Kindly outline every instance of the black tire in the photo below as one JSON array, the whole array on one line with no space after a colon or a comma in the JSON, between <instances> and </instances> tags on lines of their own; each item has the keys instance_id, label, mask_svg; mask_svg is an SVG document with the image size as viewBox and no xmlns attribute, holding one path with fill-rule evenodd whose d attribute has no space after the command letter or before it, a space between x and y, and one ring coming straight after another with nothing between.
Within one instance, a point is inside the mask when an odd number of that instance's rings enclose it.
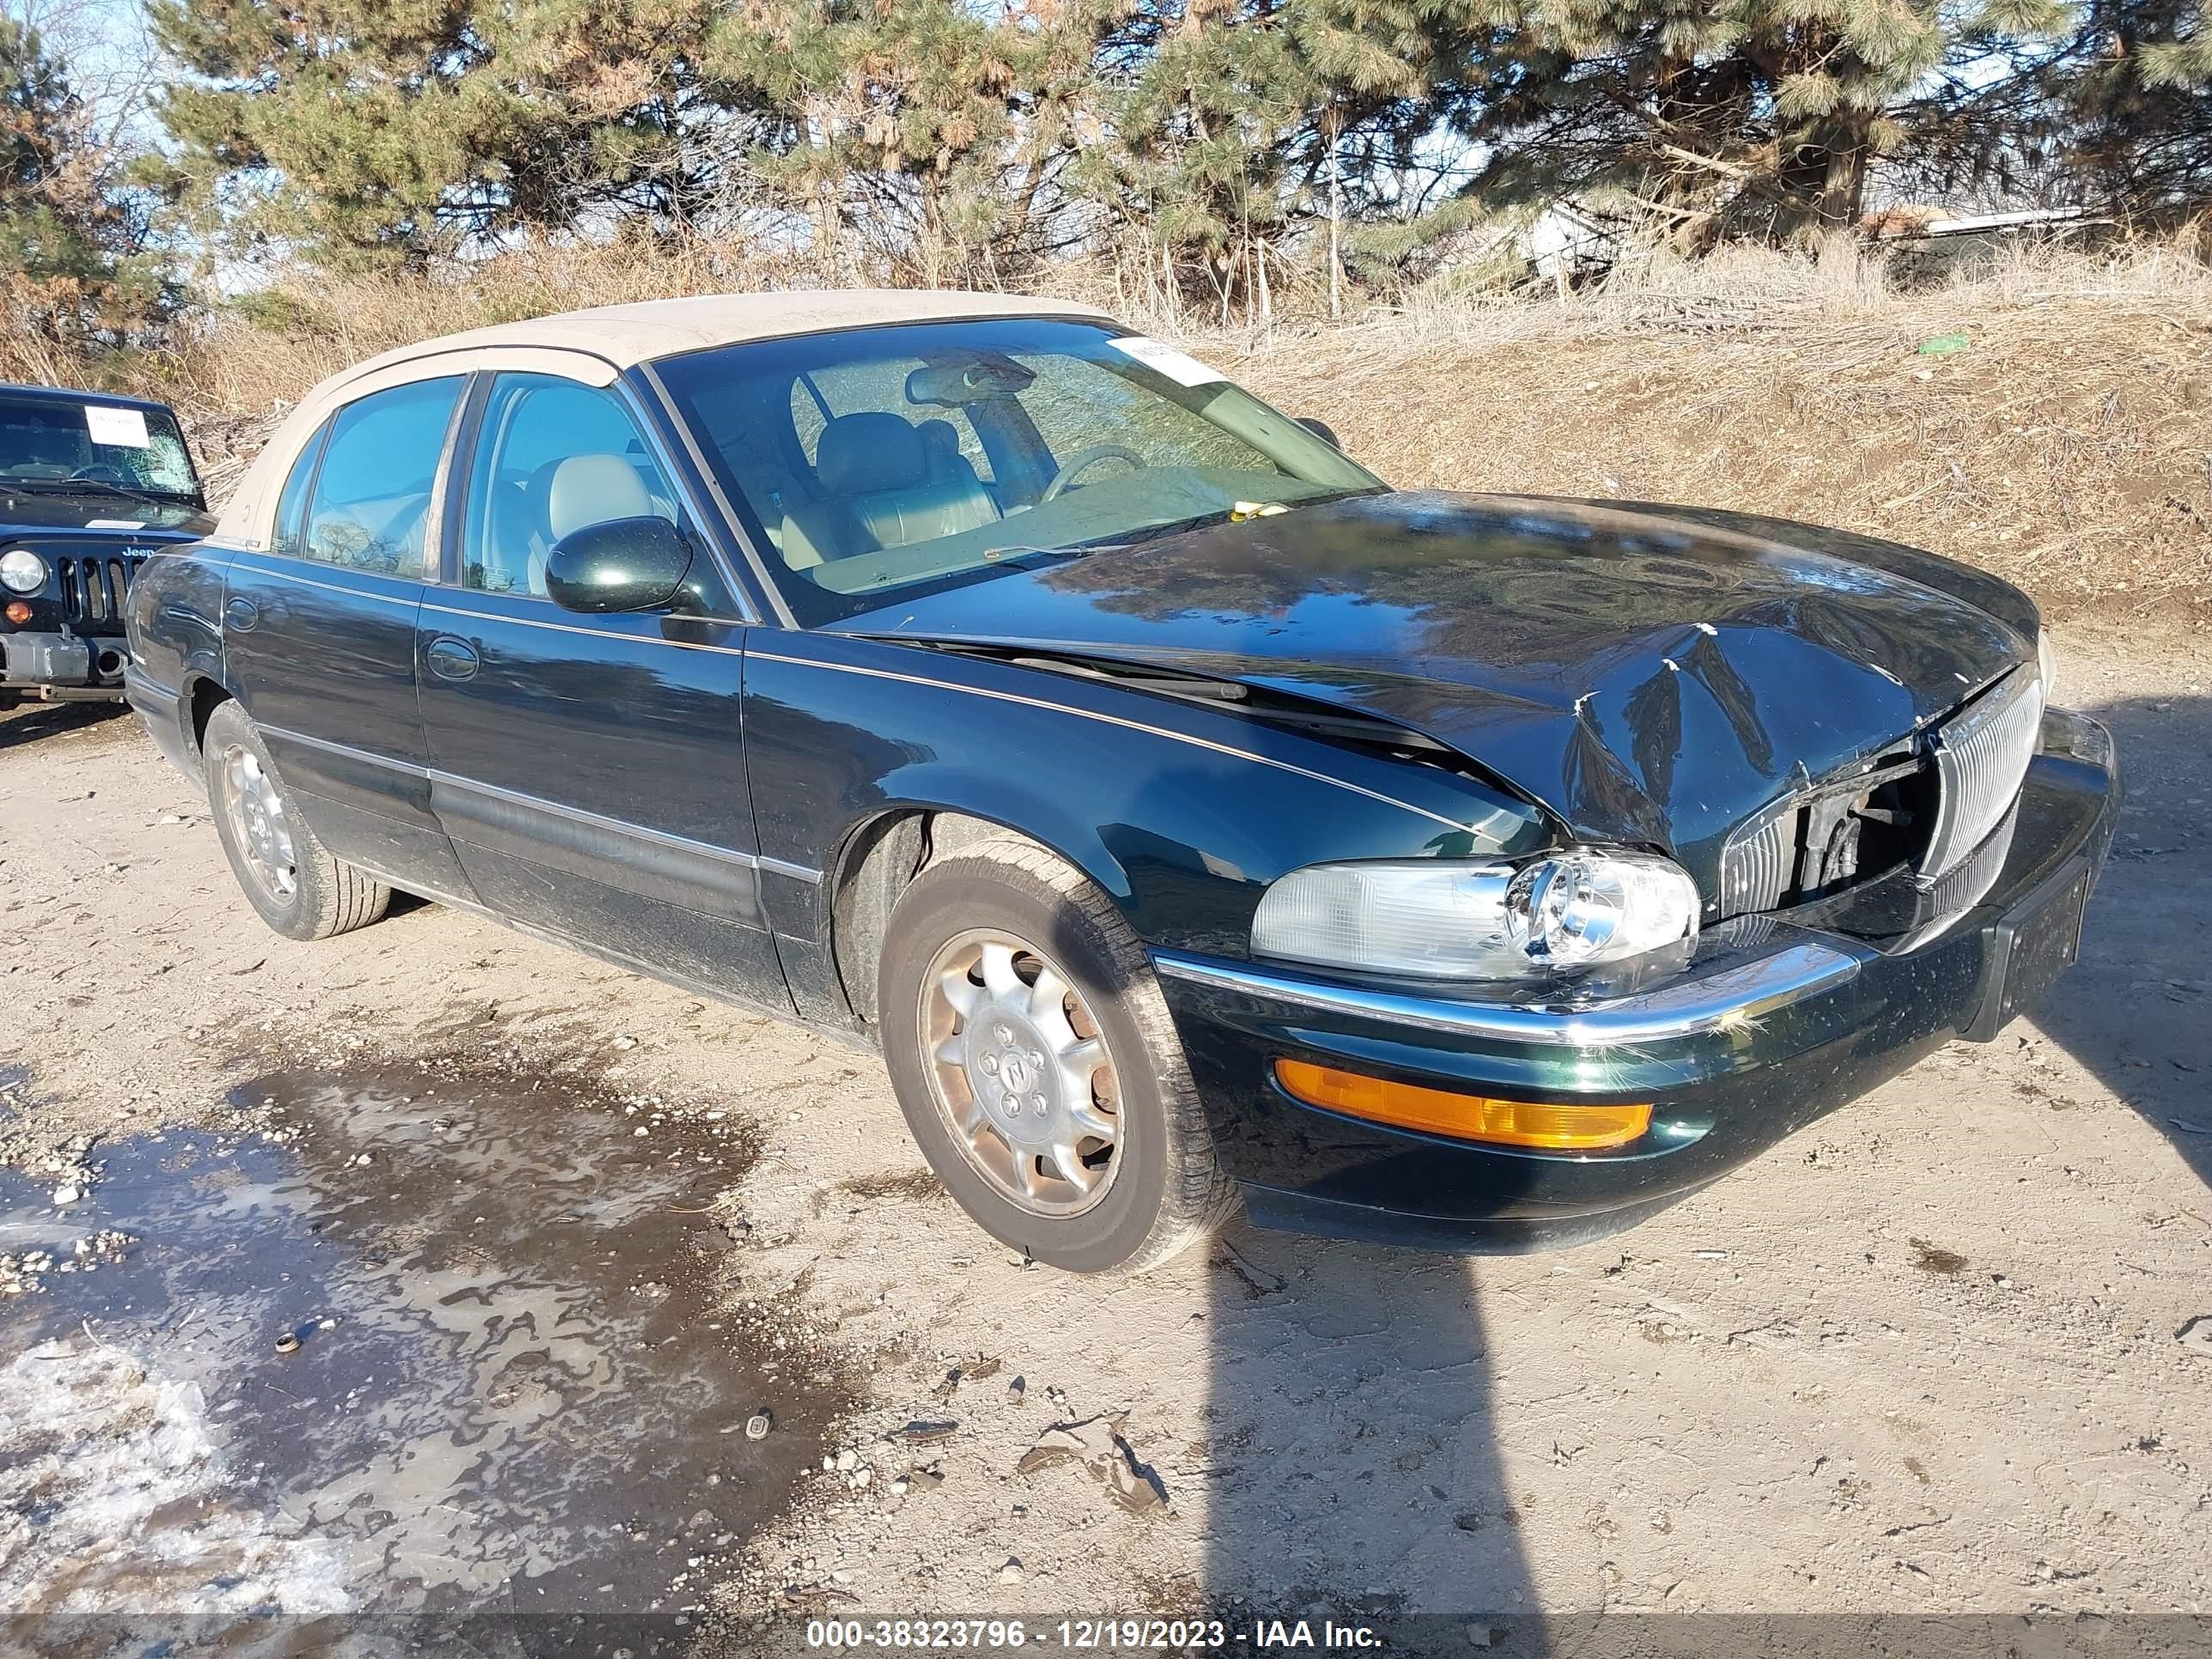
<instances>
[{"instance_id":1,"label":"black tire","mask_svg":"<svg viewBox=\"0 0 2212 1659\"><path fill-rule=\"evenodd\" d=\"M1010 836L972 846L929 865L900 896L889 923L878 972L878 1008L885 1061L908 1127L929 1164L964 1211L994 1237L1041 1262L1078 1273L1136 1272L1164 1261L1217 1227L1235 1208L1236 1186L1221 1170L1176 1032L1142 945L1110 901L1073 867L1037 845ZM1112 1156L1122 1161L1093 1207L1072 1216L1042 1216L1022 1206L969 1160L933 1088L924 1023L924 984L941 948L977 928L1000 929L1035 944L1084 1001L1107 1048L1118 1085L1120 1138Z\"/></svg>"},{"instance_id":2,"label":"black tire","mask_svg":"<svg viewBox=\"0 0 2212 1659\"><path fill-rule=\"evenodd\" d=\"M201 741L205 787L216 831L242 892L267 925L286 938L304 941L325 939L372 923L386 915L392 893L388 886L331 854L283 791L282 777L254 725L235 701L226 701L212 711ZM288 807L284 816L292 848L290 893L280 892L258 874L240 828L228 807L221 773L234 749L243 750L275 787Z\"/></svg>"}]
</instances>

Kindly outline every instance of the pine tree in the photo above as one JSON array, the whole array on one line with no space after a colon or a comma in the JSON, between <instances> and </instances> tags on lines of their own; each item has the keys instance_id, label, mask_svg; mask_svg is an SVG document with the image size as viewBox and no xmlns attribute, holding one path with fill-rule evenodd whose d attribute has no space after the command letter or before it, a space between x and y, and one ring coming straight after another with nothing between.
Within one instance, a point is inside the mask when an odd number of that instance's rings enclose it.
<instances>
[{"instance_id":1,"label":"pine tree","mask_svg":"<svg viewBox=\"0 0 2212 1659\"><path fill-rule=\"evenodd\" d=\"M2064 15L2057 0L1986 0L1976 9L1922 0L1507 0L1498 31L1475 58L1460 117L1469 137L1497 147L1481 187L1537 198L1601 184L1623 184L1668 210L1722 206L1733 229L1776 234L1851 226L1861 215L1870 165L1913 143L1916 120L1929 115L1929 88L1942 74L2011 49L2028 52Z\"/></svg>"},{"instance_id":2,"label":"pine tree","mask_svg":"<svg viewBox=\"0 0 2212 1659\"><path fill-rule=\"evenodd\" d=\"M1146 0L1108 34L1103 55L1116 89L1108 106L1115 143L1090 158L1085 185L1115 219L1143 227L1171 270L1191 254L1202 258L1224 313L1237 285L1264 308L1269 252L1318 220L1327 225L1327 273L1334 293L1339 223L1378 207L1446 110L1484 9L1482 0Z\"/></svg>"},{"instance_id":3,"label":"pine tree","mask_svg":"<svg viewBox=\"0 0 2212 1659\"><path fill-rule=\"evenodd\" d=\"M155 315L165 295L157 276L140 257L146 227L123 185L116 159L93 137L87 107L71 86L65 66L48 52L36 30L0 15L0 290L15 325L58 342L116 342Z\"/></svg>"},{"instance_id":4,"label":"pine tree","mask_svg":"<svg viewBox=\"0 0 2212 1659\"><path fill-rule=\"evenodd\" d=\"M746 113L732 89L703 81L696 60L717 9L712 0L548 0L480 9L442 0L154 0L157 37L191 78L167 91L160 112L178 152L163 182L188 212L252 246L270 240L340 264L424 261L474 240L480 247L515 229L604 229L636 222L663 230L680 224L714 192L711 138L721 125Z\"/></svg>"},{"instance_id":5,"label":"pine tree","mask_svg":"<svg viewBox=\"0 0 2212 1659\"><path fill-rule=\"evenodd\" d=\"M1060 0L1011 0L988 9L931 0L752 0L723 17L706 46L711 70L767 112L746 165L779 202L808 222L813 246L829 276L852 277L856 253L896 276L930 282L985 282L1014 276L1061 246L1065 179L1087 134L1097 135L1091 12Z\"/></svg>"},{"instance_id":6,"label":"pine tree","mask_svg":"<svg viewBox=\"0 0 2212 1659\"><path fill-rule=\"evenodd\" d=\"M2201 0L2092 0L2058 64L2041 76L2057 109L2057 162L2080 181L2085 202L2150 222L2171 221L2212 205L2212 6Z\"/></svg>"}]
</instances>

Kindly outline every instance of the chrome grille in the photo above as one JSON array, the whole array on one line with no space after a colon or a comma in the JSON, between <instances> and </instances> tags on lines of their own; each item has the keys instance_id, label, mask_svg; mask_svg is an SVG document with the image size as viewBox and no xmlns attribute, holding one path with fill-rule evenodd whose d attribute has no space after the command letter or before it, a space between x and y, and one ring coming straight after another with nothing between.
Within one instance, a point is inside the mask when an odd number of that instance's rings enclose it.
<instances>
[{"instance_id":1,"label":"chrome grille","mask_svg":"<svg viewBox=\"0 0 2212 1659\"><path fill-rule=\"evenodd\" d=\"M2022 667L1987 692L1935 732L1932 745L1940 780L1936 821L1917 868L1923 881L1933 881L1945 876L1990 837L2013 808L2039 742L2045 700L2040 679L2033 669Z\"/></svg>"},{"instance_id":2,"label":"chrome grille","mask_svg":"<svg viewBox=\"0 0 2212 1659\"><path fill-rule=\"evenodd\" d=\"M143 556L107 556L53 558L64 618L71 622L119 622L123 616L123 605L131 581L143 561Z\"/></svg>"},{"instance_id":3,"label":"chrome grille","mask_svg":"<svg viewBox=\"0 0 2212 1659\"><path fill-rule=\"evenodd\" d=\"M1776 908L1795 871L1797 799L1793 796L1774 805L1737 828L1726 842L1722 856L1719 915L1725 918Z\"/></svg>"}]
</instances>

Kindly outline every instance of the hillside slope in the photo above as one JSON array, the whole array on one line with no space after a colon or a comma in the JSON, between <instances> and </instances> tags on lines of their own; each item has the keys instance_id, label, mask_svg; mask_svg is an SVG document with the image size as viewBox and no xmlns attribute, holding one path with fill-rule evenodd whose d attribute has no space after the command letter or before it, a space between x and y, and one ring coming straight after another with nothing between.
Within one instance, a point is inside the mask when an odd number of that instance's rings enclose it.
<instances>
[{"instance_id":1,"label":"hillside slope","mask_svg":"<svg viewBox=\"0 0 2212 1659\"><path fill-rule=\"evenodd\" d=\"M1948 553L2021 584L2058 615L2094 604L2120 615L2160 616L2212 604L2212 299L2200 283L2106 282L2089 266L1914 296L1796 295L1731 301L1723 291L1438 311L1273 340L1247 351L1230 338L1206 342L1223 368L1285 410L1330 421L1350 450L1401 485L1671 500L1832 524Z\"/></svg>"}]
</instances>

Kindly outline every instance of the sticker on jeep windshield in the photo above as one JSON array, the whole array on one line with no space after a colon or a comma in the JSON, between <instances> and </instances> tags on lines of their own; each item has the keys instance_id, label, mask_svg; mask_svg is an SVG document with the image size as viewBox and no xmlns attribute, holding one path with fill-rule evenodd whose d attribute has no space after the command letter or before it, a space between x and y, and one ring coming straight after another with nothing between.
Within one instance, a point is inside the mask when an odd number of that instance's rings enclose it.
<instances>
[{"instance_id":1,"label":"sticker on jeep windshield","mask_svg":"<svg viewBox=\"0 0 2212 1659\"><path fill-rule=\"evenodd\" d=\"M89 438L94 444L142 449L150 448L150 440L144 412L133 409L86 405L84 411Z\"/></svg>"},{"instance_id":2,"label":"sticker on jeep windshield","mask_svg":"<svg viewBox=\"0 0 2212 1659\"><path fill-rule=\"evenodd\" d=\"M1188 388L1224 381L1227 377L1166 343L1145 337L1116 337L1107 343L1114 349Z\"/></svg>"}]
</instances>

